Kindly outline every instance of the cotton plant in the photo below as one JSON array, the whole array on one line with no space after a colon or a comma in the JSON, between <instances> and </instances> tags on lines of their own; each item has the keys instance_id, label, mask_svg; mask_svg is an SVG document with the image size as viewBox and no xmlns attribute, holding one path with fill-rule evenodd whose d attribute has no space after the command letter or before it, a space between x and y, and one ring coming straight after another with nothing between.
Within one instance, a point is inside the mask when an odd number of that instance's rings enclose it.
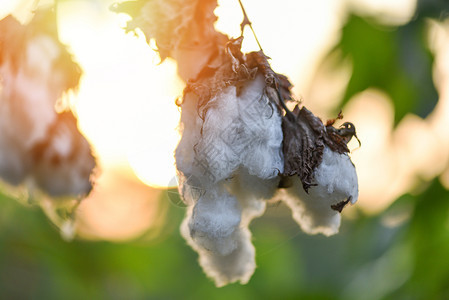
<instances>
[{"instance_id":1,"label":"cotton plant","mask_svg":"<svg viewBox=\"0 0 449 300\"><path fill-rule=\"evenodd\" d=\"M56 27L56 19L52 9L36 10L31 21L23 25L10 14L0 21L0 178L8 187L27 186L30 201L39 203L49 215L55 215L51 218L57 225L73 221L73 210L82 198L89 193L92 188L91 176L96 164L89 143L78 130L76 118L67 106L63 111L55 110L57 105L61 109L61 100L64 94L77 88L81 74L80 68L74 61L64 45L59 42ZM52 210L64 211L63 217L51 212ZM62 230L63 234L69 230Z\"/></svg>"},{"instance_id":2,"label":"cotton plant","mask_svg":"<svg viewBox=\"0 0 449 300\"><path fill-rule=\"evenodd\" d=\"M273 71L263 51L242 53L241 48L243 37L230 38L214 29L216 1L210 0L141 0L113 5L113 10L131 15L133 19L128 22L127 30L141 29L150 43L154 40L162 59L173 57L178 65L178 73L186 83L183 95L178 103L181 109L180 128L181 139L175 151L180 196L187 205L186 216L181 225L181 233L188 243L199 255L199 262L206 274L214 280L217 287L238 281L243 284L249 281L256 268L255 249L251 241L250 223L252 219L263 215L268 200L280 200L291 208L293 217L304 232L311 234L320 233L329 236L338 232L342 210L349 203L354 204L358 198L358 187L356 171L349 157L347 143L356 134L354 124L347 122L339 128L333 127L335 120L330 120L325 124L305 107L298 104L291 112L285 102L294 100L291 94L291 84L286 77ZM244 11L245 18L241 28L251 24Z\"/></svg>"}]
</instances>

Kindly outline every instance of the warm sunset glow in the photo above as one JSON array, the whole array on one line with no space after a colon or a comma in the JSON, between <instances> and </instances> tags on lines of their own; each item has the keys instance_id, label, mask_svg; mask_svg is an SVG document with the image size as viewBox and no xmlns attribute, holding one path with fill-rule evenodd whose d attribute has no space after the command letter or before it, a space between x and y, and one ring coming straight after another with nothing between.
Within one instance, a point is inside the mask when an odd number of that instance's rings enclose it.
<instances>
[{"instance_id":1,"label":"warm sunset glow","mask_svg":"<svg viewBox=\"0 0 449 300\"><path fill-rule=\"evenodd\" d=\"M125 16L103 11L97 11L96 6L88 2L78 2L72 1L58 5L60 37L71 49L84 70L84 75L78 95L72 100L79 119L80 127L91 141L102 161L108 164L115 164L122 161L128 161L137 176L145 183L153 187L167 187L175 174L173 152L178 141L177 126L179 114L174 100L182 93L182 87L176 76L176 66L170 60L157 66L158 56L146 43L143 36L136 37L133 33L126 34L123 28L125 24Z\"/></svg>"}]
</instances>

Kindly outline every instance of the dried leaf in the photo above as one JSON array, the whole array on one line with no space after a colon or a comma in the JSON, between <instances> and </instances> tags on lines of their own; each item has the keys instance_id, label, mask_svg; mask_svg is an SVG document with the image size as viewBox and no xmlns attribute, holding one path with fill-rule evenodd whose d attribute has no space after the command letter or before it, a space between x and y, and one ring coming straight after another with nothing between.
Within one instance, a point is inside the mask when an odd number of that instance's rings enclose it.
<instances>
[{"instance_id":1,"label":"dried leaf","mask_svg":"<svg viewBox=\"0 0 449 300\"><path fill-rule=\"evenodd\" d=\"M215 60L213 65L207 64L199 74L196 80L189 81L184 91L184 95L192 91L199 96L199 109L205 106L211 98L226 87L231 85L236 86L238 92L240 87L250 80L253 80L258 72L264 74L266 85L266 93L273 104L277 106L280 112L282 110L277 91L278 89L284 101L292 99L291 92L292 85L286 76L274 72L268 62L268 57L261 51L244 54L241 51L243 36L235 39L230 39L225 48Z\"/></svg>"},{"instance_id":2,"label":"dried leaf","mask_svg":"<svg viewBox=\"0 0 449 300\"><path fill-rule=\"evenodd\" d=\"M314 185L314 171L322 161L324 146L328 146L332 150L341 153L349 152L345 140L333 126L324 126L323 122L305 107L301 108L297 105L293 111L292 117L289 115L284 116L282 125L284 137L283 152L284 150L284 172L283 176L291 176L298 175L306 192L308 191L309 187Z\"/></svg>"}]
</instances>

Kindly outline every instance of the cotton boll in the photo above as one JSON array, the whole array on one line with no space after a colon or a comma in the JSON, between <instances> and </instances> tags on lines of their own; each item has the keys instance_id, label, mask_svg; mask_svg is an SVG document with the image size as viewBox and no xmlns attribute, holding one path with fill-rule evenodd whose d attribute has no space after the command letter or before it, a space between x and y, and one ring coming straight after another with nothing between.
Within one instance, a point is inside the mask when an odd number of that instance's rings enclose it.
<instances>
[{"instance_id":1,"label":"cotton boll","mask_svg":"<svg viewBox=\"0 0 449 300\"><path fill-rule=\"evenodd\" d=\"M292 177L293 181L293 186L279 193L276 197L283 200L292 210L293 216L296 221L306 233L312 234L321 233L327 236L338 233L341 219L339 212L330 207L348 199L352 204L356 202L358 198L358 188L357 177L355 169L347 154L341 154L332 151L326 146L323 153L323 161L314 172L314 176L316 185L310 187L307 194L304 190L300 179L296 176Z\"/></svg>"},{"instance_id":2,"label":"cotton boll","mask_svg":"<svg viewBox=\"0 0 449 300\"><path fill-rule=\"evenodd\" d=\"M188 243L199 255L199 262L207 276L213 279L217 287L221 287L230 283L238 281L242 284L246 284L253 274L256 267L255 258L255 249L251 242L251 232L246 228L239 228L236 239L237 243L236 247L231 253L224 255L212 252L198 246L190 236L187 219L185 219L181 226L181 233Z\"/></svg>"},{"instance_id":3,"label":"cotton boll","mask_svg":"<svg viewBox=\"0 0 449 300\"><path fill-rule=\"evenodd\" d=\"M199 117L197 108L198 104L198 96L193 93L187 93L185 96L181 105L182 110L179 129L182 136L175 151L176 166L178 173L178 189L182 199L187 205L192 205L198 200L202 192L214 182L210 169L206 162L198 157L196 149L201 136L201 131L203 120Z\"/></svg>"},{"instance_id":4,"label":"cotton boll","mask_svg":"<svg viewBox=\"0 0 449 300\"><path fill-rule=\"evenodd\" d=\"M281 199L292 211L292 215L294 219L305 233L310 234L316 234L320 233L329 236L338 233L341 220L340 214L330 208L330 204L324 199L313 197L306 193L303 188L300 180L297 177L293 179L293 186L286 190L280 190L276 196L277 199Z\"/></svg>"},{"instance_id":5,"label":"cotton boll","mask_svg":"<svg viewBox=\"0 0 449 300\"><path fill-rule=\"evenodd\" d=\"M178 171L177 177L178 179L178 191L183 202L187 205L191 206L195 204L203 193L205 192L205 189L199 186L201 185L195 183L198 181L191 177L189 178L188 178L181 172Z\"/></svg>"},{"instance_id":6,"label":"cotton boll","mask_svg":"<svg viewBox=\"0 0 449 300\"><path fill-rule=\"evenodd\" d=\"M26 153L21 145L19 145L12 139L6 135L3 123L0 127L0 178L13 185L20 184L25 178L30 168L31 158L28 153Z\"/></svg>"},{"instance_id":7,"label":"cotton boll","mask_svg":"<svg viewBox=\"0 0 449 300\"><path fill-rule=\"evenodd\" d=\"M247 83L243 88L238 98L238 102L241 122L246 128L247 135L244 137L247 141L242 144L246 151L242 152L243 156L242 161L243 165L247 168L250 174L265 179L273 178L283 171L284 165L282 150L283 135L281 126L282 120L281 115L275 106L269 100L265 92L265 88L266 84L263 76L259 74L255 79Z\"/></svg>"},{"instance_id":8,"label":"cotton boll","mask_svg":"<svg viewBox=\"0 0 449 300\"><path fill-rule=\"evenodd\" d=\"M238 106L235 86L229 86L209 101L204 108L205 114L204 122L202 126L202 134L195 148L197 163L205 166L210 173L209 180L214 183L230 177L234 171L236 171L241 162L241 150L236 148L241 145L241 140L246 138L245 128L240 122Z\"/></svg>"},{"instance_id":9,"label":"cotton boll","mask_svg":"<svg viewBox=\"0 0 449 300\"><path fill-rule=\"evenodd\" d=\"M350 201L353 205L358 199L358 182L355 167L346 153L342 154L335 152L326 147L324 149L322 163L319 165L314 174L317 185L311 192L311 195L316 195L319 197L328 197L332 204L335 204L348 198L351 198Z\"/></svg>"},{"instance_id":10,"label":"cotton boll","mask_svg":"<svg viewBox=\"0 0 449 300\"><path fill-rule=\"evenodd\" d=\"M6 58L10 57L5 53L23 52L22 56L17 54L16 60L3 60L0 69L0 76L2 80L0 100L0 176L9 183L16 185L21 183L29 173L32 160L30 154L31 148L39 141L45 138L49 126L56 120L56 113L54 107L57 100L65 87L55 84L59 77L58 72L54 68L55 61L61 54L60 46L50 36L42 34L29 39L22 49L3 49ZM17 27L20 32L24 27ZM8 26L6 30L13 30Z\"/></svg>"},{"instance_id":11,"label":"cotton boll","mask_svg":"<svg viewBox=\"0 0 449 300\"><path fill-rule=\"evenodd\" d=\"M237 246L237 233L241 218L241 209L236 198L229 194L220 186L215 189L210 189L205 191L193 208L190 218L189 224L190 234L195 243L207 250L222 255L226 255L232 252Z\"/></svg>"},{"instance_id":12,"label":"cotton boll","mask_svg":"<svg viewBox=\"0 0 449 300\"><path fill-rule=\"evenodd\" d=\"M77 128L76 120L70 112L66 112L58 115L58 119L49 130L46 139L36 145L32 150L34 161L33 177L38 186L52 196L65 196L70 195L74 196L87 195L92 188L92 185L90 176L95 166L95 159L92 155L90 147L87 141L79 132Z\"/></svg>"},{"instance_id":13,"label":"cotton boll","mask_svg":"<svg viewBox=\"0 0 449 300\"><path fill-rule=\"evenodd\" d=\"M247 82L239 89L235 86L230 86L224 89L211 99L202 109L205 115L200 139L195 145L196 163L205 166L209 173L208 179L213 183L229 178L241 165L247 168L250 174L266 179L276 177L283 169L283 157L281 149L283 135L281 125L281 117L276 107L273 107L265 93L265 83L263 75L259 75L254 79Z\"/></svg>"},{"instance_id":14,"label":"cotton boll","mask_svg":"<svg viewBox=\"0 0 449 300\"><path fill-rule=\"evenodd\" d=\"M255 251L250 239L250 233L247 228L253 218L260 216L264 213L267 199L272 198L280 181L278 174L283 171L282 138L281 116L276 107L272 106L266 94L264 77L260 75L240 86L228 86L221 90L204 105L198 109L198 98L187 94L182 105L181 127L183 136L176 150L176 158L179 177L179 190L184 201L195 205L189 208L182 229L183 235L191 246L199 253L200 263L207 274L215 279L216 285L221 286L234 281L247 282L255 269ZM203 119L199 118L198 110Z\"/></svg>"},{"instance_id":15,"label":"cotton boll","mask_svg":"<svg viewBox=\"0 0 449 300\"><path fill-rule=\"evenodd\" d=\"M241 226L248 226L252 219L261 216L265 211L266 205L266 201L272 198L276 191L279 183L279 176L271 179L262 179L254 175L250 175L246 169L240 168L234 177L229 181L228 186L229 191L237 198L242 209L242 217Z\"/></svg>"},{"instance_id":16,"label":"cotton boll","mask_svg":"<svg viewBox=\"0 0 449 300\"><path fill-rule=\"evenodd\" d=\"M23 60L15 71L10 63L5 63L0 70L3 81L3 95L2 99L5 111L4 114L8 114L11 128L14 128L16 138L21 139L25 148L29 147L45 136L47 128L54 120L56 117L54 106L64 87L55 86L51 84L54 75L53 65L60 53L59 45L49 36L44 35L40 35L27 42Z\"/></svg>"},{"instance_id":17,"label":"cotton boll","mask_svg":"<svg viewBox=\"0 0 449 300\"><path fill-rule=\"evenodd\" d=\"M200 177L201 173L198 169L197 163L195 159L195 153L194 148L200 139L201 133L202 120L199 117L197 110L198 100L198 96L192 93L187 93L185 96L181 105L182 110L179 129L181 136L180 142L179 142L175 151L176 166L178 171L182 173L186 178L188 180L190 176Z\"/></svg>"},{"instance_id":18,"label":"cotton boll","mask_svg":"<svg viewBox=\"0 0 449 300\"><path fill-rule=\"evenodd\" d=\"M268 200L272 198L278 186L281 177L276 177L268 179L264 179L250 174L248 170L243 167L242 166L230 182L232 182L231 187L233 191L232 193L238 193L240 194L251 195L258 199L264 200Z\"/></svg>"},{"instance_id":19,"label":"cotton boll","mask_svg":"<svg viewBox=\"0 0 449 300\"><path fill-rule=\"evenodd\" d=\"M213 278L217 287L221 287L233 282L239 281L242 284L246 284L249 280L254 272L256 267L255 258L255 249L251 242L251 235L248 229L245 228L238 231L240 235L237 248L230 254L223 256L208 252L203 251L199 253L199 262L207 275Z\"/></svg>"}]
</instances>

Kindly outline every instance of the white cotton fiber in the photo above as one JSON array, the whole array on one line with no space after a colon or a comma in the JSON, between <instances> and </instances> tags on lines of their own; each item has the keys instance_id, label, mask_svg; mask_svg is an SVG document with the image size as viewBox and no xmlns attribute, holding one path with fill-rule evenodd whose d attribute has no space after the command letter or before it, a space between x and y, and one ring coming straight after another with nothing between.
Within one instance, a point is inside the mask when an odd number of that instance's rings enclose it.
<instances>
[{"instance_id":1,"label":"white cotton fiber","mask_svg":"<svg viewBox=\"0 0 449 300\"><path fill-rule=\"evenodd\" d=\"M175 154L180 181L179 190L184 201L190 205L181 229L183 235L191 246L198 252L200 263L207 275L213 278L218 287L236 281L247 283L255 268L255 252L248 227L252 219L260 216L264 213L267 199L272 198L279 183L278 174L283 171L282 138L281 117L277 108L271 104L265 93L265 83L263 75L259 75L253 80L247 81L243 87L229 86L220 91L203 106L198 108L198 97L187 94L182 105L181 126L182 137Z\"/></svg>"},{"instance_id":2,"label":"white cotton fiber","mask_svg":"<svg viewBox=\"0 0 449 300\"><path fill-rule=\"evenodd\" d=\"M263 179L275 178L278 174L283 172L284 163L283 158L282 147L283 135L281 125L282 121L281 116L274 104L270 102L265 92L265 80L263 76L259 75L245 86L238 97L238 103L241 123L245 127L248 134L243 138L247 140L242 143L246 148L243 154L242 161L242 165L247 169L249 173Z\"/></svg>"},{"instance_id":3,"label":"white cotton fiber","mask_svg":"<svg viewBox=\"0 0 449 300\"><path fill-rule=\"evenodd\" d=\"M284 191L280 191L277 197L285 202L291 209L295 220L300 226L304 232L311 234L321 233L327 236L338 233L341 217L339 212L331 208L330 206L349 199L352 204L356 202L358 198L358 186L355 168L347 154L341 154L332 151L326 146L323 155L323 161L317 168L314 173L316 186L311 186L306 194L303 188L300 179L296 176L292 176L293 186Z\"/></svg>"},{"instance_id":4,"label":"white cotton fiber","mask_svg":"<svg viewBox=\"0 0 449 300\"><path fill-rule=\"evenodd\" d=\"M237 246L236 235L240 224L241 216L241 209L236 198L228 193L223 187L219 186L214 189L208 189L199 199L193 208L189 222L190 237L203 249L222 255L226 255L232 252Z\"/></svg>"},{"instance_id":5,"label":"white cotton fiber","mask_svg":"<svg viewBox=\"0 0 449 300\"><path fill-rule=\"evenodd\" d=\"M198 101L198 96L193 93L188 93L184 98L181 106L182 110L179 128L181 139L175 151L176 164L177 170L186 176L187 178L195 173L195 177L200 177L200 170L194 170L197 166L195 160L195 153L194 148L200 137L202 121L199 117L197 109Z\"/></svg>"},{"instance_id":6,"label":"white cotton fiber","mask_svg":"<svg viewBox=\"0 0 449 300\"><path fill-rule=\"evenodd\" d=\"M250 81L238 92L236 86L229 86L215 96L203 108L197 109L197 99L189 94L185 98L182 108L181 125L183 136L176 150L177 169L187 177L194 177L201 181L204 186L232 177L240 166L245 167L250 174L265 179L273 178L283 171L282 138L281 117L277 109L271 105L264 91L265 84L263 76L259 75L255 79ZM199 117L199 113L204 115L204 123Z\"/></svg>"},{"instance_id":7,"label":"white cotton fiber","mask_svg":"<svg viewBox=\"0 0 449 300\"><path fill-rule=\"evenodd\" d=\"M355 167L347 154L341 154L333 151L326 147L324 149L322 162L315 171L314 174L315 179L318 185L311 191L311 195L315 195L319 197L323 197L327 196L332 203L335 204L350 197L353 205L358 199L358 182Z\"/></svg>"},{"instance_id":8,"label":"white cotton fiber","mask_svg":"<svg viewBox=\"0 0 449 300\"><path fill-rule=\"evenodd\" d=\"M185 220L181 226L181 233L191 247L198 252L200 264L207 276L213 279L217 287L221 287L230 283L238 281L242 284L246 284L253 274L256 267L255 258L255 249L251 242L251 232L246 228L239 228L236 234L236 247L232 252L225 255L207 250L198 246L191 238L187 224L187 220Z\"/></svg>"},{"instance_id":9,"label":"white cotton fiber","mask_svg":"<svg viewBox=\"0 0 449 300\"><path fill-rule=\"evenodd\" d=\"M196 153L197 163L205 166L210 174L209 178L211 182L215 183L230 177L234 171L236 171L242 160L242 153L241 142L246 136L245 132L246 128L241 124L240 120L236 94L236 86L231 86L226 88L209 101L204 108L205 114L204 122L202 126L202 134L195 148Z\"/></svg>"}]
</instances>

